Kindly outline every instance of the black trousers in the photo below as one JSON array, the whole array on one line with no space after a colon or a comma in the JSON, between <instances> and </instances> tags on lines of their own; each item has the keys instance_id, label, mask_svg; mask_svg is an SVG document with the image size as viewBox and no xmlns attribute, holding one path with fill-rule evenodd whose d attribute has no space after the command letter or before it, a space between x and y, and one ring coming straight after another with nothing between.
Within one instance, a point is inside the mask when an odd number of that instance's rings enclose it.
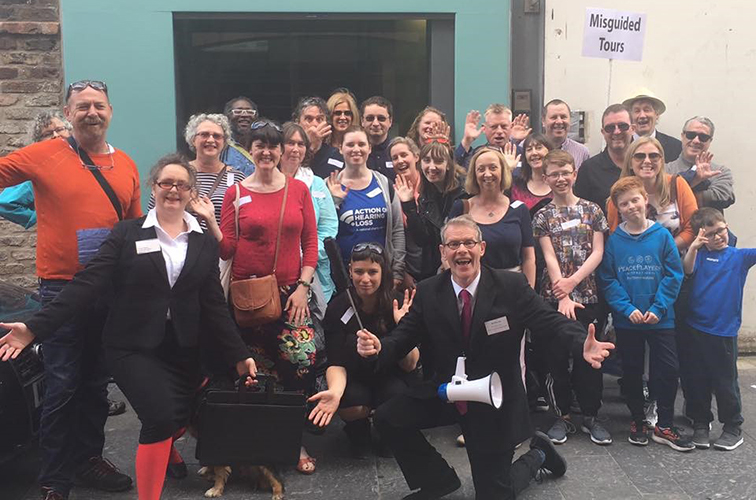
<instances>
[{"instance_id":1,"label":"black trousers","mask_svg":"<svg viewBox=\"0 0 756 500\"><path fill-rule=\"evenodd\" d=\"M547 356L549 371L546 382L547 391L551 405L558 417L569 415L572 398L572 389L574 389L583 414L587 416L596 416L601 406L602 401L603 383L602 371L593 369L583 358L582 347L575 346L571 337L557 336L550 341ZM595 323L597 335L603 331L604 325L603 315L600 310L599 304L586 304L584 309L576 309L577 319L587 328L590 323ZM570 356L572 360L572 373L570 373Z\"/></svg>"},{"instance_id":2,"label":"black trousers","mask_svg":"<svg viewBox=\"0 0 756 500\"><path fill-rule=\"evenodd\" d=\"M195 396L201 377L199 347L180 347L176 341L171 323L167 321L165 338L156 350L135 351L106 348L106 354L113 376L137 415L142 425L139 440L139 444L149 444L163 441L171 437L180 429L189 423Z\"/></svg>"},{"instance_id":3,"label":"black trousers","mask_svg":"<svg viewBox=\"0 0 756 500\"><path fill-rule=\"evenodd\" d=\"M347 384L340 403L340 409L358 406L366 406L370 408L376 408L396 395L405 393L410 386L420 378L417 372L407 373L397 369L388 372L369 376L364 374L347 372Z\"/></svg>"},{"instance_id":4,"label":"black trousers","mask_svg":"<svg viewBox=\"0 0 756 500\"><path fill-rule=\"evenodd\" d=\"M689 415L693 418L695 423L707 424L713 421L713 415L711 409L711 398L713 393L716 398L719 421L724 424L725 429L738 432L743 422L741 397L738 383L737 360L737 337L725 337L708 334L688 326L688 338L690 342L690 360L692 364L689 368L689 388L687 396L687 407Z\"/></svg>"},{"instance_id":5,"label":"black trousers","mask_svg":"<svg viewBox=\"0 0 756 500\"><path fill-rule=\"evenodd\" d=\"M675 333L675 329L633 330L616 329L617 347L623 366L623 392L633 420L641 422L644 418L643 376L645 363L645 346L648 341L649 348L651 383L655 388L658 407L658 426L669 427L673 425L674 404L678 387L678 364Z\"/></svg>"},{"instance_id":6,"label":"black trousers","mask_svg":"<svg viewBox=\"0 0 756 500\"><path fill-rule=\"evenodd\" d=\"M457 412L455 406L436 399L419 399L400 394L379 407L374 415L374 423L385 442L392 450L411 490L431 486L440 478L447 477L451 472L449 465L433 446L428 443L421 430L454 424L463 419ZM475 444L468 441L467 449L476 493L476 500L512 499L527 486L542 464L536 451L528 452L513 463L514 444L494 453L474 452ZM467 422L462 422L463 433Z\"/></svg>"}]
</instances>

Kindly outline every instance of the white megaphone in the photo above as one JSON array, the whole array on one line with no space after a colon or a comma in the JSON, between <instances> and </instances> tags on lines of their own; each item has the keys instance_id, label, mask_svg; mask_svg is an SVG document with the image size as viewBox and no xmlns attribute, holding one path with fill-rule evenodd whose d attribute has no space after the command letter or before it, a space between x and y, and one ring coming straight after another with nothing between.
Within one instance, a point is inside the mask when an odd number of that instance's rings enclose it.
<instances>
[{"instance_id":1,"label":"white megaphone","mask_svg":"<svg viewBox=\"0 0 756 500\"><path fill-rule=\"evenodd\" d=\"M455 374L452 378L450 382L440 385L437 392L439 397L443 400L451 403L464 401L467 402L473 401L488 404L498 409L502 406L503 396L502 386L500 378L497 372L493 372L489 376L469 382L466 374L465 361L466 357L458 357Z\"/></svg>"}]
</instances>

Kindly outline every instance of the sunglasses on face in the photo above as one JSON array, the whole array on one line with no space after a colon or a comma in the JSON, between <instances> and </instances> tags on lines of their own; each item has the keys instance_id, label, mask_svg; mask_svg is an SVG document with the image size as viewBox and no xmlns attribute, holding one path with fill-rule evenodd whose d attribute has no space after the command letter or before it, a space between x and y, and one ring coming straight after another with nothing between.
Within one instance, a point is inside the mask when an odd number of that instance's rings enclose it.
<instances>
[{"instance_id":1,"label":"sunglasses on face","mask_svg":"<svg viewBox=\"0 0 756 500\"><path fill-rule=\"evenodd\" d=\"M466 240L462 241L451 241L443 244L451 250L456 250L463 246L467 249L472 249L480 242L475 240Z\"/></svg>"},{"instance_id":2,"label":"sunglasses on face","mask_svg":"<svg viewBox=\"0 0 756 500\"><path fill-rule=\"evenodd\" d=\"M656 152L646 153L640 152L636 152L638 153L633 154L633 159L637 161L643 162L648 158L652 162L658 162L661 158L661 154Z\"/></svg>"},{"instance_id":3,"label":"sunglasses on face","mask_svg":"<svg viewBox=\"0 0 756 500\"><path fill-rule=\"evenodd\" d=\"M224 135L219 133L213 133L205 131L201 132L198 132L196 135L201 138L201 139L206 140L212 137L215 141L220 141L224 139Z\"/></svg>"},{"instance_id":4,"label":"sunglasses on face","mask_svg":"<svg viewBox=\"0 0 756 500\"><path fill-rule=\"evenodd\" d=\"M280 133L282 132L282 128L278 125L276 123L265 120L261 120L253 123L250 127L251 130L257 130L262 128L266 126L270 126Z\"/></svg>"},{"instance_id":5,"label":"sunglasses on face","mask_svg":"<svg viewBox=\"0 0 756 500\"><path fill-rule=\"evenodd\" d=\"M366 115L365 117L364 115L364 120L369 123L374 121L376 120L381 123L383 123L387 121L388 120L388 116L384 115Z\"/></svg>"},{"instance_id":6,"label":"sunglasses on face","mask_svg":"<svg viewBox=\"0 0 756 500\"><path fill-rule=\"evenodd\" d=\"M161 181L156 183L157 186L162 189L168 191L175 187L178 191L182 191L186 192L192 189L191 185L183 182L179 182L175 183L170 181Z\"/></svg>"},{"instance_id":7,"label":"sunglasses on face","mask_svg":"<svg viewBox=\"0 0 756 500\"><path fill-rule=\"evenodd\" d=\"M233 116L245 116L256 117L257 115L257 111L253 109L239 108L230 109Z\"/></svg>"},{"instance_id":8,"label":"sunglasses on face","mask_svg":"<svg viewBox=\"0 0 756 500\"><path fill-rule=\"evenodd\" d=\"M626 132L630 128L630 124L622 122L621 123L613 124L608 124L604 126L604 131L609 134L613 134L617 128L622 132Z\"/></svg>"},{"instance_id":9,"label":"sunglasses on face","mask_svg":"<svg viewBox=\"0 0 756 500\"><path fill-rule=\"evenodd\" d=\"M380 255L384 254L383 253L383 248L375 243L368 242L364 243L359 243L352 248L352 254L362 252L367 250L372 251Z\"/></svg>"},{"instance_id":10,"label":"sunglasses on face","mask_svg":"<svg viewBox=\"0 0 756 500\"><path fill-rule=\"evenodd\" d=\"M703 143L705 143L711 140L712 136L708 134L703 133L699 133L692 131L686 131L685 130L684 135L687 139L692 141L693 140L697 137L698 137L699 141Z\"/></svg>"},{"instance_id":11,"label":"sunglasses on face","mask_svg":"<svg viewBox=\"0 0 756 500\"><path fill-rule=\"evenodd\" d=\"M352 111L348 110L334 110L332 113L333 116L339 116L352 117L353 115Z\"/></svg>"},{"instance_id":12,"label":"sunglasses on face","mask_svg":"<svg viewBox=\"0 0 756 500\"><path fill-rule=\"evenodd\" d=\"M89 80L82 80L69 84L67 91L66 100L68 99L75 90L77 92L82 91L88 87L91 87L96 90L104 92L107 96L108 92L107 86L103 81Z\"/></svg>"}]
</instances>

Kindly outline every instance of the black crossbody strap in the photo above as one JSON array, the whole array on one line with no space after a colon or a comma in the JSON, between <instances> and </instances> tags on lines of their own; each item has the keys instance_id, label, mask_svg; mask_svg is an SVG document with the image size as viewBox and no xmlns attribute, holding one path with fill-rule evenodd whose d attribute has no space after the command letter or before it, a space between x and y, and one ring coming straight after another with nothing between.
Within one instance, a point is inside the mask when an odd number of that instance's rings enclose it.
<instances>
[{"instance_id":1,"label":"black crossbody strap","mask_svg":"<svg viewBox=\"0 0 756 500\"><path fill-rule=\"evenodd\" d=\"M95 165L87 153L79 147L77 142L72 134L68 139L68 142L75 152L77 152L84 166L90 171L109 199L118 217L119 221L123 221L123 216L122 207L112 187L105 178L100 170L96 168L87 168L88 165Z\"/></svg>"}]
</instances>

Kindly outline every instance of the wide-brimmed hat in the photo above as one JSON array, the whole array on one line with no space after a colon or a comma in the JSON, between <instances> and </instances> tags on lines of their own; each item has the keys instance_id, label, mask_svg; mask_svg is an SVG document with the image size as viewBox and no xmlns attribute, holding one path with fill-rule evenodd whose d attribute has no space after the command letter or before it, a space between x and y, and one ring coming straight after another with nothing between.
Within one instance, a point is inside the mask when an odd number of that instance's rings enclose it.
<instances>
[{"instance_id":1,"label":"wide-brimmed hat","mask_svg":"<svg viewBox=\"0 0 756 500\"><path fill-rule=\"evenodd\" d=\"M664 113L666 109L665 103L653 95L653 93L646 89L642 89L637 95L624 101L623 100L623 105L631 109L634 103L639 100L647 100L651 102L657 114L660 115Z\"/></svg>"}]
</instances>

